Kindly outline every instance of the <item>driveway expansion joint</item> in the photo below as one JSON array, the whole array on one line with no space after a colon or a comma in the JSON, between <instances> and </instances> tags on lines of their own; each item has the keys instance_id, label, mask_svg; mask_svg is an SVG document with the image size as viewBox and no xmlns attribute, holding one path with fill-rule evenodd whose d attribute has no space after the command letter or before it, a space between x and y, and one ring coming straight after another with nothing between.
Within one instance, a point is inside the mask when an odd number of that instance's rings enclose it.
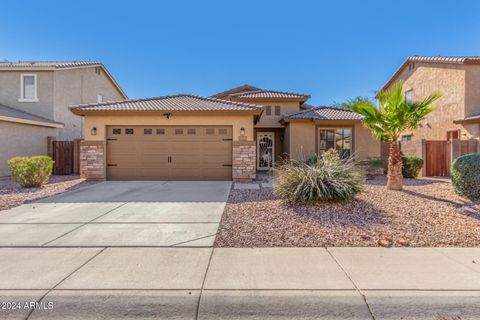
<instances>
[{"instance_id":1,"label":"driveway expansion joint","mask_svg":"<svg viewBox=\"0 0 480 320\"><path fill-rule=\"evenodd\" d=\"M45 297L63 282L91 261L107 249L108 248L102 248L104 249L100 250L91 257L84 262L63 278L56 284L51 288L47 290L47 292L43 295L41 297L37 302L39 303L42 302ZM31 316L35 310L35 308L32 308L28 315L27 314L26 320L28 320Z\"/></svg>"},{"instance_id":2,"label":"driveway expansion joint","mask_svg":"<svg viewBox=\"0 0 480 320\"><path fill-rule=\"evenodd\" d=\"M127 204L127 202L125 202L121 204L110 210L91 220L82 224L79 226L59 236L54 239L50 240L45 243L41 245L41 247L45 247L46 246L50 243L55 241L75 231L79 229L93 221L102 217Z\"/></svg>"}]
</instances>

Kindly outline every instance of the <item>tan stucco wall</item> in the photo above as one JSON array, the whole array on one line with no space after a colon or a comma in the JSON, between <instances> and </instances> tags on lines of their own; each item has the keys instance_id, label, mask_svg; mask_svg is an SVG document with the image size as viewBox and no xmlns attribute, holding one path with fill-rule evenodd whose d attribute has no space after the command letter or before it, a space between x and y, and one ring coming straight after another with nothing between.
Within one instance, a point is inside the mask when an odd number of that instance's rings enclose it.
<instances>
[{"instance_id":1,"label":"tan stucco wall","mask_svg":"<svg viewBox=\"0 0 480 320\"><path fill-rule=\"evenodd\" d=\"M466 67L465 96L465 115L466 117L480 114L480 65L467 65Z\"/></svg>"},{"instance_id":2,"label":"tan stucco wall","mask_svg":"<svg viewBox=\"0 0 480 320\"><path fill-rule=\"evenodd\" d=\"M291 122L289 125L289 150L290 158L296 160L300 160L302 161L307 159L311 156L316 154L316 150L315 143L316 143L315 122Z\"/></svg>"},{"instance_id":3,"label":"tan stucco wall","mask_svg":"<svg viewBox=\"0 0 480 320\"><path fill-rule=\"evenodd\" d=\"M441 99L434 103L437 109L427 116L413 133L413 140L427 139L428 140L445 140L447 131L461 129L462 139L470 137L471 133L467 131L465 127L461 125L454 124L453 121L464 118L468 114L480 113L480 89L478 85L480 78L480 67L469 65L439 64L416 62L414 70L408 70L408 67L403 70L396 81L403 80L405 90L413 89L413 101L422 100L435 91L440 91L443 95ZM413 132L405 132L404 134L408 134Z\"/></svg>"},{"instance_id":4,"label":"tan stucco wall","mask_svg":"<svg viewBox=\"0 0 480 320\"><path fill-rule=\"evenodd\" d=\"M265 110L263 112L259 122L254 127L275 127L279 128L284 127L279 122L283 115L287 113L300 112L300 106L299 102L277 102L273 101L271 102L259 101L257 102L252 102L252 103L261 105L266 106L271 106L271 115L267 116ZM278 116L275 115L275 106L280 106L280 115Z\"/></svg>"},{"instance_id":5,"label":"tan stucco wall","mask_svg":"<svg viewBox=\"0 0 480 320\"><path fill-rule=\"evenodd\" d=\"M97 94L104 95L104 101L110 101L123 100L124 98L107 76L103 70L100 75L97 74L94 67L90 68L83 68L63 70L56 70L54 78L55 88L54 93L55 115L55 120L65 124L64 129L59 131L58 140L70 140L82 138L83 126L83 121L82 117L75 115L69 111L68 107L73 104L90 103L97 103Z\"/></svg>"},{"instance_id":6,"label":"tan stucco wall","mask_svg":"<svg viewBox=\"0 0 480 320\"><path fill-rule=\"evenodd\" d=\"M17 156L26 156L47 155L47 136L56 136L56 129L44 127L0 121L0 136L2 137L0 140L0 177L9 176L10 174L7 164L7 161L11 158Z\"/></svg>"},{"instance_id":7,"label":"tan stucco wall","mask_svg":"<svg viewBox=\"0 0 480 320\"><path fill-rule=\"evenodd\" d=\"M133 125L169 126L223 126L233 126L233 140L237 142L242 126L245 130L245 134L248 140L252 141L254 136L253 133L253 115L241 113L234 115L214 115L210 114L198 115L182 115L172 112L171 118L167 119L161 114L139 115L123 115L85 116L85 129L84 127L85 140L90 141L100 141L106 139L106 126L112 126L116 125L123 126ZM97 127L97 134L93 137L90 132L93 127Z\"/></svg>"},{"instance_id":8,"label":"tan stucco wall","mask_svg":"<svg viewBox=\"0 0 480 320\"><path fill-rule=\"evenodd\" d=\"M2 104L14 108L49 119L53 120L54 115L53 90L53 71L0 71L0 104ZM38 102L19 102L21 95L21 74L37 74L37 94Z\"/></svg>"},{"instance_id":9,"label":"tan stucco wall","mask_svg":"<svg viewBox=\"0 0 480 320\"><path fill-rule=\"evenodd\" d=\"M370 158L376 158L380 157L380 144L371 133L369 129L365 128L361 123L340 123L332 121L317 123L310 121L306 122L289 122L289 140L290 158L297 160L305 160L309 157L316 154L317 150L316 142L317 143L316 135L318 135L317 128L322 126L329 127L352 127L354 136L353 147L358 160L362 160Z\"/></svg>"}]
</instances>

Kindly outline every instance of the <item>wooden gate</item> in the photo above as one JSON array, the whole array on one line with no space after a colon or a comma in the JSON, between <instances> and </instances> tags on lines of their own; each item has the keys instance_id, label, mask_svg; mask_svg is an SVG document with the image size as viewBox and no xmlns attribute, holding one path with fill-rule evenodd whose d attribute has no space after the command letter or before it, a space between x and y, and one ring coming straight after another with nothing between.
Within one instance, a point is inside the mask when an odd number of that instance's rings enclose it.
<instances>
[{"instance_id":1,"label":"wooden gate","mask_svg":"<svg viewBox=\"0 0 480 320\"><path fill-rule=\"evenodd\" d=\"M66 175L74 173L74 141L53 141L53 160L55 161L53 169L53 174L62 175Z\"/></svg>"},{"instance_id":2,"label":"wooden gate","mask_svg":"<svg viewBox=\"0 0 480 320\"><path fill-rule=\"evenodd\" d=\"M426 176L450 176L450 161L449 142L447 141L426 141L425 150L426 155L425 170Z\"/></svg>"}]
</instances>

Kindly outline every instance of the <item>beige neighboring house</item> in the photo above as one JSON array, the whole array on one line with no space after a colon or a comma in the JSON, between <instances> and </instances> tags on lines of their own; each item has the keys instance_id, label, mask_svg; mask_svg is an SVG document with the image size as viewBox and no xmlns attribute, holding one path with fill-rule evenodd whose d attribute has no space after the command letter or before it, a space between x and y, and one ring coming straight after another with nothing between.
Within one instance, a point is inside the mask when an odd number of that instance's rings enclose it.
<instances>
[{"instance_id":1,"label":"beige neighboring house","mask_svg":"<svg viewBox=\"0 0 480 320\"><path fill-rule=\"evenodd\" d=\"M436 56L412 56L407 59L384 86L381 91L390 89L394 84L401 80L404 82L405 94L406 98L412 101L422 100L435 91L439 91L443 94L442 98L435 103L437 109L427 116L414 132L405 132L402 137L402 141L418 141L423 139L430 140L479 139L480 135L480 56L460 57Z\"/></svg>"},{"instance_id":2,"label":"beige neighboring house","mask_svg":"<svg viewBox=\"0 0 480 320\"><path fill-rule=\"evenodd\" d=\"M71 140L83 138L83 118L70 113L68 106L75 104L122 100L128 98L105 67L100 62L0 62L0 136L0 177L4 177L9 175L7 160L15 156L47 155L47 137L51 136L59 140Z\"/></svg>"},{"instance_id":3,"label":"beige neighboring house","mask_svg":"<svg viewBox=\"0 0 480 320\"><path fill-rule=\"evenodd\" d=\"M80 170L83 177L93 180L254 180L257 170L269 170L283 158L303 160L314 154L319 154L330 148L335 148L345 155L356 153L361 159L380 156L380 144L361 123L362 118L353 112L330 107L312 107L306 104L310 95L262 89L247 84L209 97L203 97L183 94L172 96L114 102L73 105L72 112L85 118L84 134L86 139L81 143Z\"/></svg>"}]
</instances>

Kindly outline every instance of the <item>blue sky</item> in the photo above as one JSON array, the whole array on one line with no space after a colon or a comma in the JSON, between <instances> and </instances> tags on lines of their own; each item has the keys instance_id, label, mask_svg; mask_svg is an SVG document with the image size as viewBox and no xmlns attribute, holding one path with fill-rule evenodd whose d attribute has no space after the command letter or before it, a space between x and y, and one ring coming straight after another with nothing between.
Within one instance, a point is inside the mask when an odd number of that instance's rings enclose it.
<instances>
[{"instance_id":1,"label":"blue sky","mask_svg":"<svg viewBox=\"0 0 480 320\"><path fill-rule=\"evenodd\" d=\"M130 98L147 97L181 93L208 95L247 83L263 88L307 93L312 95L310 103L317 105L326 105L357 96L372 96L408 56L415 54L426 55L480 55L480 1L300 1L225 1L72 1L45 1L2 1L0 13L0 59L12 61L25 60L100 60L106 65Z\"/></svg>"}]
</instances>

